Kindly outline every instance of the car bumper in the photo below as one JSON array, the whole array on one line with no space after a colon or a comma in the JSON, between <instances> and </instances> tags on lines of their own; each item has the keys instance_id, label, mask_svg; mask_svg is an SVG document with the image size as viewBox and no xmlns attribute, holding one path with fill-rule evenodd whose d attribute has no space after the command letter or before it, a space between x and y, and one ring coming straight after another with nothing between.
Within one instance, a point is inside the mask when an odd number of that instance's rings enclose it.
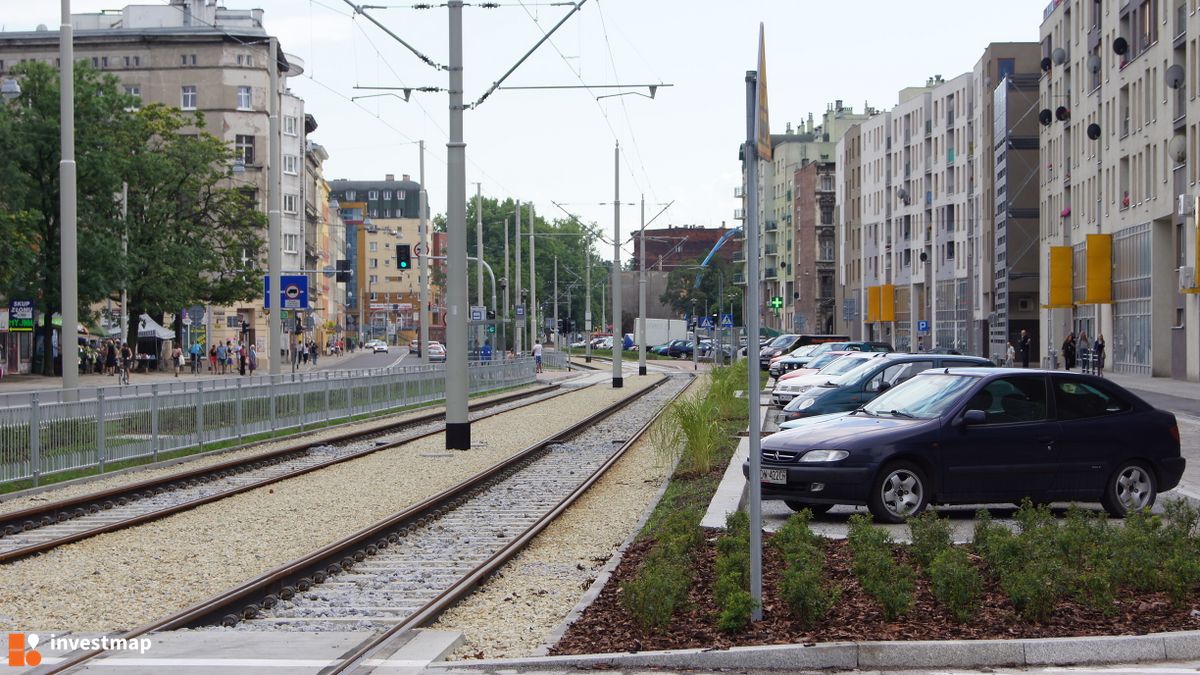
<instances>
[{"instance_id":1,"label":"car bumper","mask_svg":"<svg viewBox=\"0 0 1200 675\"><path fill-rule=\"evenodd\" d=\"M826 504L865 504L874 470L869 467L847 467L776 465L763 463L762 469L784 469L787 473L787 484L760 482L762 499L787 499ZM742 464L743 475L749 477L749 461Z\"/></svg>"},{"instance_id":2,"label":"car bumper","mask_svg":"<svg viewBox=\"0 0 1200 675\"><path fill-rule=\"evenodd\" d=\"M773 392L771 398L772 404L783 406L790 402L797 394L791 393L777 393Z\"/></svg>"},{"instance_id":3,"label":"car bumper","mask_svg":"<svg viewBox=\"0 0 1200 675\"><path fill-rule=\"evenodd\" d=\"M1186 465L1186 460L1182 457L1178 457L1161 460L1159 464L1159 484L1158 488L1160 492L1172 489L1178 485L1180 481Z\"/></svg>"}]
</instances>

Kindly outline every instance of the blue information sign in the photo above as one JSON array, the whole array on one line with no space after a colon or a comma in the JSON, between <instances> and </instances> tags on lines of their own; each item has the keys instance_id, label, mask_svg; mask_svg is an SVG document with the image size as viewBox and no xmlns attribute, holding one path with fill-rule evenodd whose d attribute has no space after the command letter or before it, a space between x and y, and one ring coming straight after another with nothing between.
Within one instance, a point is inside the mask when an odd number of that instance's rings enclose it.
<instances>
[{"instance_id":1,"label":"blue information sign","mask_svg":"<svg viewBox=\"0 0 1200 675\"><path fill-rule=\"evenodd\" d=\"M726 313L721 315L721 328L732 328L733 326L732 314Z\"/></svg>"},{"instance_id":2,"label":"blue information sign","mask_svg":"<svg viewBox=\"0 0 1200 675\"><path fill-rule=\"evenodd\" d=\"M281 275L281 282L282 290L280 294L281 306L286 309L308 309L307 291L308 287L308 278L304 275ZM270 309L272 305L270 301L270 276L266 275L264 279L263 288L264 308Z\"/></svg>"},{"instance_id":3,"label":"blue information sign","mask_svg":"<svg viewBox=\"0 0 1200 675\"><path fill-rule=\"evenodd\" d=\"M918 333L929 333L929 322L926 320L918 320L917 325L917 329Z\"/></svg>"}]
</instances>

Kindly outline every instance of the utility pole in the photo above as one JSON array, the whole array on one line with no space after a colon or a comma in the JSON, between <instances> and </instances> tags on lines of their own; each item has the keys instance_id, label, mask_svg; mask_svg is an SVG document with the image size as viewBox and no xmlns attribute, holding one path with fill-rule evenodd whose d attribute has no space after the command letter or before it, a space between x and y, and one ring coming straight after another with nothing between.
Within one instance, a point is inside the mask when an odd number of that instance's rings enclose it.
<instances>
[{"instance_id":1,"label":"utility pole","mask_svg":"<svg viewBox=\"0 0 1200 675\"><path fill-rule=\"evenodd\" d=\"M587 248L585 252L586 260L585 277L586 295L585 308L586 350L585 362L591 363L592 357L592 346L591 348L593 330L592 321L592 310L591 306L592 296L592 291L591 274L592 264L590 253L590 235L588 240Z\"/></svg>"},{"instance_id":2,"label":"utility pole","mask_svg":"<svg viewBox=\"0 0 1200 675\"><path fill-rule=\"evenodd\" d=\"M476 213L476 253L480 262L476 266L477 270L476 289L476 301L478 306L484 306L483 285L483 266L482 262L484 258L483 245L482 212L481 183L477 182ZM476 326L476 349L480 349L483 342L484 326ZM492 310L496 309L493 302Z\"/></svg>"},{"instance_id":3,"label":"utility pole","mask_svg":"<svg viewBox=\"0 0 1200 675\"><path fill-rule=\"evenodd\" d=\"M269 294L274 295L274 303L267 299L272 309L268 318L269 348L269 374L273 376L281 374L282 346L281 268L282 264L281 237L281 177L279 101L278 56L278 40L272 36L269 41L269 112L268 145L268 242ZM359 298L360 307L364 299Z\"/></svg>"},{"instance_id":4,"label":"utility pole","mask_svg":"<svg viewBox=\"0 0 1200 675\"><path fill-rule=\"evenodd\" d=\"M446 320L447 349L446 378L446 449L469 449L471 445L471 431L467 411L467 276L465 216L465 144L463 140L463 53L462 34L463 0L448 0L449 26L449 99L450 133L447 148L448 187L447 224L448 237L447 284L447 298L448 314Z\"/></svg>"},{"instance_id":5,"label":"utility pole","mask_svg":"<svg viewBox=\"0 0 1200 675\"><path fill-rule=\"evenodd\" d=\"M127 224L128 204L128 183L123 181L122 188L122 220L124 227L122 239L122 248L123 256L127 261L128 251L128 228ZM128 333L129 317L128 306L127 285L128 281L126 279L122 285L121 296L120 300L121 306L121 330L122 340L125 340Z\"/></svg>"},{"instance_id":6,"label":"utility pole","mask_svg":"<svg viewBox=\"0 0 1200 675\"><path fill-rule=\"evenodd\" d=\"M535 217L533 204L529 203L529 244L530 270L529 274L530 294L530 304L527 310L530 318L530 340L531 348L535 341L541 342L541 337L537 323L536 275L535 232Z\"/></svg>"},{"instance_id":7,"label":"utility pole","mask_svg":"<svg viewBox=\"0 0 1200 675\"><path fill-rule=\"evenodd\" d=\"M556 350L561 350L561 330L559 320L558 269L558 260L556 256L554 259L554 289L553 293L554 305L554 333L555 337L554 342L554 346Z\"/></svg>"},{"instance_id":8,"label":"utility pole","mask_svg":"<svg viewBox=\"0 0 1200 675\"><path fill-rule=\"evenodd\" d=\"M646 325L646 300L647 282L645 270L645 205L644 194L641 195L641 211L639 270L639 304L638 323L640 336L639 341L639 376L647 375L646 356L647 352Z\"/></svg>"},{"instance_id":9,"label":"utility pole","mask_svg":"<svg viewBox=\"0 0 1200 675\"><path fill-rule=\"evenodd\" d=\"M508 320L510 307L509 298L509 281L510 277L509 262L509 221L505 218L504 229L504 273L503 312L500 327L501 342L505 350L509 349L506 324Z\"/></svg>"},{"instance_id":10,"label":"utility pole","mask_svg":"<svg viewBox=\"0 0 1200 675\"><path fill-rule=\"evenodd\" d=\"M515 214L515 239L514 243L515 253L515 280L514 295L515 303L519 306L523 306L526 313L528 312L528 307L523 305L521 282L522 275L521 262L521 202L517 198ZM519 356L523 350L522 337L523 337L525 317L514 317L515 343L515 353Z\"/></svg>"},{"instance_id":11,"label":"utility pole","mask_svg":"<svg viewBox=\"0 0 1200 675\"><path fill-rule=\"evenodd\" d=\"M61 0L60 55L61 70L60 81L60 134L61 158L59 167L60 189L60 268L62 325L59 344L64 390L76 390L79 383L77 326L78 322L77 214L77 169L75 157L73 26L71 22L70 0ZM66 400L75 400L77 392L66 393ZM45 358L52 358L52 349L46 348Z\"/></svg>"},{"instance_id":12,"label":"utility pole","mask_svg":"<svg viewBox=\"0 0 1200 675\"><path fill-rule=\"evenodd\" d=\"M419 166L420 178L419 207L419 245L421 249L419 257L419 295L420 309L419 342L420 362L428 363L428 350L430 314L429 303L429 256L432 255L431 243L428 239L428 227L427 214L428 208L425 181L424 142L422 139L419 143Z\"/></svg>"},{"instance_id":13,"label":"utility pole","mask_svg":"<svg viewBox=\"0 0 1200 675\"><path fill-rule=\"evenodd\" d=\"M623 348L623 335L621 331L620 263L620 214L619 163L619 141L614 148L614 255L612 271L613 342L612 371L612 388L621 388L623 384L621 365Z\"/></svg>"}]
</instances>

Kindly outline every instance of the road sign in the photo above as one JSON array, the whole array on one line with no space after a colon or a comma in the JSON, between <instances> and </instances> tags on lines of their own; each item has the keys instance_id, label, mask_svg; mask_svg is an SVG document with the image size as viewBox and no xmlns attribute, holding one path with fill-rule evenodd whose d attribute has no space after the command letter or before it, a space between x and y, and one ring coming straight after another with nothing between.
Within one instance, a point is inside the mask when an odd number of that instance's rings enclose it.
<instances>
[{"instance_id":1,"label":"road sign","mask_svg":"<svg viewBox=\"0 0 1200 675\"><path fill-rule=\"evenodd\" d=\"M418 256L425 255L425 246L421 243L417 243L413 248L413 253Z\"/></svg>"},{"instance_id":2,"label":"road sign","mask_svg":"<svg viewBox=\"0 0 1200 675\"><path fill-rule=\"evenodd\" d=\"M482 306L470 306L470 321L481 321L485 320L486 314L486 307Z\"/></svg>"},{"instance_id":3,"label":"road sign","mask_svg":"<svg viewBox=\"0 0 1200 675\"><path fill-rule=\"evenodd\" d=\"M184 315L182 319L182 325L187 326L191 326L193 322L190 316Z\"/></svg>"},{"instance_id":4,"label":"road sign","mask_svg":"<svg viewBox=\"0 0 1200 675\"><path fill-rule=\"evenodd\" d=\"M712 321L710 317L705 316L700 319L700 324L699 324L701 328L710 329L713 327Z\"/></svg>"},{"instance_id":5,"label":"road sign","mask_svg":"<svg viewBox=\"0 0 1200 675\"><path fill-rule=\"evenodd\" d=\"M525 317L525 306L522 304L516 304L516 317Z\"/></svg>"},{"instance_id":6,"label":"road sign","mask_svg":"<svg viewBox=\"0 0 1200 675\"><path fill-rule=\"evenodd\" d=\"M282 291L280 295L281 307L288 309L308 309L308 278L304 275L282 275L281 280ZM264 279L263 289L264 308L271 308L270 278L268 274Z\"/></svg>"},{"instance_id":7,"label":"road sign","mask_svg":"<svg viewBox=\"0 0 1200 675\"><path fill-rule=\"evenodd\" d=\"M770 306L772 309L779 310L783 307L783 296L772 296L770 299Z\"/></svg>"},{"instance_id":8,"label":"road sign","mask_svg":"<svg viewBox=\"0 0 1200 675\"><path fill-rule=\"evenodd\" d=\"M34 327L34 305L32 300L12 299L9 304L9 319L8 330L11 332L32 332Z\"/></svg>"},{"instance_id":9,"label":"road sign","mask_svg":"<svg viewBox=\"0 0 1200 675\"><path fill-rule=\"evenodd\" d=\"M732 314L728 313L721 315L721 328L732 328L733 326Z\"/></svg>"},{"instance_id":10,"label":"road sign","mask_svg":"<svg viewBox=\"0 0 1200 675\"><path fill-rule=\"evenodd\" d=\"M919 320L917 323L917 333L929 333L929 322L926 320Z\"/></svg>"}]
</instances>

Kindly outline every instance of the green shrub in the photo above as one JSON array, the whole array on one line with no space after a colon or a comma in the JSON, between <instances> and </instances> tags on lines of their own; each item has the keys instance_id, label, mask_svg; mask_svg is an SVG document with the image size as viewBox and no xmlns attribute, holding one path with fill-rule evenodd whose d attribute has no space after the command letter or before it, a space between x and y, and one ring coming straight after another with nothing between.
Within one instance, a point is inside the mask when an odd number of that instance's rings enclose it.
<instances>
[{"instance_id":1,"label":"green shrub","mask_svg":"<svg viewBox=\"0 0 1200 675\"><path fill-rule=\"evenodd\" d=\"M1164 589L1170 597L1173 603L1179 606L1185 605L1200 584L1200 558L1196 557L1196 552L1181 547L1166 558L1163 564L1162 575Z\"/></svg>"},{"instance_id":2,"label":"green shrub","mask_svg":"<svg viewBox=\"0 0 1200 675\"><path fill-rule=\"evenodd\" d=\"M791 614L806 628L812 626L828 612L840 600L841 589L824 583L822 576L823 560L818 561L806 561L791 565L783 574L780 585L780 593Z\"/></svg>"},{"instance_id":3,"label":"green shrub","mask_svg":"<svg viewBox=\"0 0 1200 675\"><path fill-rule=\"evenodd\" d=\"M758 607L758 603L748 591L738 589L727 598L718 617L717 628L724 632L737 632L743 630L750 623L753 611Z\"/></svg>"},{"instance_id":4,"label":"green shrub","mask_svg":"<svg viewBox=\"0 0 1200 675\"><path fill-rule=\"evenodd\" d=\"M851 517L848 538L853 555L852 569L863 588L879 602L886 620L892 620L908 612L915 601L916 574L911 566L896 562L891 553L892 544L890 536L887 532L872 525L870 518L862 514L856 514Z\"/></svg>"},{"instance_id":5,"label":"green shrub","mask_svg":"<svg viewBox=\"0 0 1200 675\"><path fill-rule=\"evenodd\" d=\"M727 517L727 530L717 541L717 555L715 565L714 601L718 607L725 608L739 592L749 590L750 568L749 539L749 522L747 514L738 510Z\"/></svg>"},{"instance_id":6,"label":"green shrub","mask_svg":"<svg viewBox=\"0 0 1200 675\"><path fill-rule=\"evenodd\" d=\"M978 606L983 588L983 584L980 574L971 563L965 551L957 548L945 548L932 559L927 569L934 595L960 622L968 621Z\"/></svg>"},{"instance_id":7,"label":"green shrub","mask_svg":"<svg viewBox=\"0 0 1200 675\"><path fill-rule=\"evenodd\" d=\"M805 509L792 515L773 535L769 541L769 545L776 549L786 560L814 548L818 550L822 548L819 537L813 533L809 525L813 516L809 509Z\"/></svg>"},{"instance_id":8,"label":"green shrub","mask_svg":"<svg viewBox=\"0 0 1200 675\"><path fill-rule=\"evenodd\" d=\"M947 519L940 518L936 512L928 510L915 517L908 520L912 538L912 543L910 550L923 568L928 569L935 558L942 552L948 550L951 546L951 525Z\"/></svg>"},{"instance_id":9,"label":"green shrub","mask_svg":"<svg viewBox=\"0 0 1200 675\"><path fill-rule=\"evenodd\" d=\"M726 435L718 417L716 403L709 397L692 396L678 399L671 403L666 412L655 424L650 431L650 438L660 456L669 461L679 460L678 471L682 474L706 474L712 470L722 449L726 443Z\"/></svg>"},{"instance_id":10,"label":"green shrub","mask_svg":"<svg viewBox=\"0 0 1200 675\"><path fill-rule=\"evenodd\" d=\"M1005 572L1001 580L1001 586L1019 614L1027 620L1041 622L1049 618L1061 593L1060 583L1061 571L1056 561L1041 559L1030 559L1023 564Z\"/></svg>"},{"instance_id":11,"label":"green shrub","mask_svg":"<svg viewBox=\"0 0 1200 675\"><path fill-rule=\"evenodd\" d=\"M673 557L684 557L692 550L701 544L703 540L703 535L699 527L700 514L686 510L672 512L660 521L655 537L657 541L656 548L661 548Z\"/></svg>"},{"instance_id":12,"label":"green shrub","mask_svg":"<svg viewBox=\"0 0 1200 675\"><path fill-rule=\"evenodd\" d=\"M1112 545L1112 566L1114 582L1120 587L1149 592L1165 590L1166 584L1161 571L1163 560L1170 556L1161 518L1144 511L1128 513L1122 528L1115 528Z\"/></svg>"},{"instance_id":13,"label":"green shrub","mask_svg":"<svg viewBox=\"0 0 1200 675\"><path fill-rule=\"evenodd\" d=\"M1085 606L1098 611L1107 616L1114 614L1118 608L1115 602L1115 586L1113 582L1111 570L1107 564L1080 570L1073 574L1071 579L1074 597Z\"/></svg>"},{"instance_id":14,"label":"green shrub","mask_svg":"<svg viewBox=\"0 0 1200 675\"><path fill-rule=\"evenodd\" d=\"M664 629L669 623L674 612L686 599L691 577L687 562L665 556L649 559L636 576L623 584L620 589L622 603L643 630L654 632Z\"/></svg>"}]
</instances>

